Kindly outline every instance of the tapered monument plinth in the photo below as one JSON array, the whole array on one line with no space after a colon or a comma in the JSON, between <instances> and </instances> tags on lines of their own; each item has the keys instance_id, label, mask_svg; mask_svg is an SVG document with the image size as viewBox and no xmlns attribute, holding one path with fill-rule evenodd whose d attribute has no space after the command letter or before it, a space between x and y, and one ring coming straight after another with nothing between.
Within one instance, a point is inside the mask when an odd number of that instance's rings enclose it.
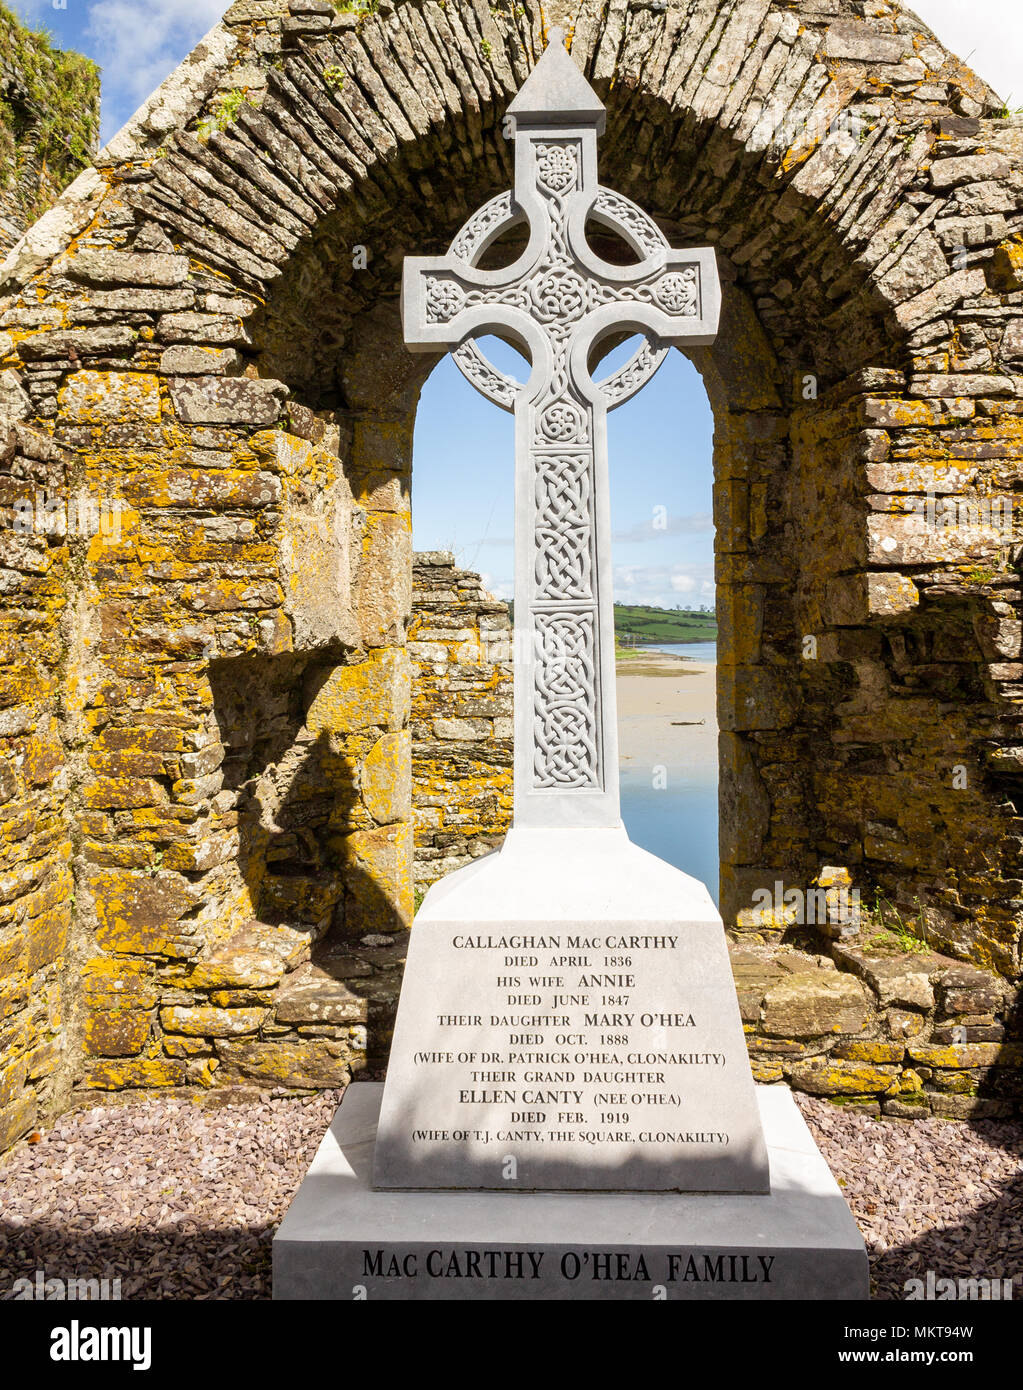
<instances>
[{"instance_id":1,"label":"tapered monument plinth","mask_svg":"<svg viewBox=\"0 0 1023 1390\"><path fill-rule=\"evenodd\" d=\"M384 1188L616 1191L765 1192L769 1185L768 1162L721 920L704 885L635 846L622 830L511 831L503 849L433 886L417 916L409 951L383 1099L373 1167L373 1186Z\"/></svg>"},{"instance_id":2,"label":"tapered monument plinth","mask_svg":"<svg viewBox=\"0 0 1023 1390\"><path fill-rule=\"evenodd\" d=\"M868 1263L861 1235L786 1086L755 1088L769 1149L771 1195L682 1195L670 1193L431 1193L372 1190L369 1181L381 1088L377 1083L351 1086L273 1242L274 1299L387 1300L856 1300L868 1298Z\"/></svg>"}]
</instances>

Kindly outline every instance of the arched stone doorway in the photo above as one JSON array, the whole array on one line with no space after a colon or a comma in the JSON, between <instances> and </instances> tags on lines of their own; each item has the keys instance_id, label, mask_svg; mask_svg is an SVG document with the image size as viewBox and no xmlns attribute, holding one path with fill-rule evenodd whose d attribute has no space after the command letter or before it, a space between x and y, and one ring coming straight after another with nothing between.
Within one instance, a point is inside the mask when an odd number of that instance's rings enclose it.
<instances>
[{"instance_id":1,"label":"arched stone doorway","mask_svg":"<svg viewBox=\"0 0 1023 1390\"><path fill-rule=\"evenodd\" d=\"M534 4L492 9L459 0L338 13L318 0L241 0L16 250L6 266L7 506L42 488L117 500L119 535L10 536L13 661L4 685L12 825L32 824L10 862L6 946L16 1015L48 1010L44 1037L19 1052L13 1129L79 1079L100 1086L291 1080L314 1044L343 1068L360 1022L339 1017L295 1033L273 999L315 934L399 927L410 913L406 622L411 550L407 489L416 396L430 363L404 353L395 300L403 255L441 251L472 209L511 182L502 111L542 46L544 15ZM807 883L823 862L847 864L857 883L919 910L932 942L1014 977L1019 971L1019 591L1013 551L988 502L1016 487L1021 316L1019 127L996 116L996 98L907 11L864 20L851 2L834 15L772 3L579 6L571 49L609 108L601 178L643 204L675 242L713 242L727 287L721 336L695 357L714 406L722 748L722 911L734 919L761 886ZM976 503L983 524L968 533L937 525L927 495ZM59 984L76 1004L74 1027L56 1001Z\"/></svg>"}]
</instances>

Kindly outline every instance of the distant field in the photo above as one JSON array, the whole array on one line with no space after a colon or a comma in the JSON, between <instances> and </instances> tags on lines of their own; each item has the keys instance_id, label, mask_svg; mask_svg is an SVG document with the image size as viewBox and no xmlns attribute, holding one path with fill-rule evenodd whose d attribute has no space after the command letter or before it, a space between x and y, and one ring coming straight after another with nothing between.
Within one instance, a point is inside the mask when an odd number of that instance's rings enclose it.
<instances>
[{"instance_id":1,"label":"distant field","mask_svg":"<svg viewBox=\"0 0 1023 1390\"><path fill-rule=\"evenodd\" d=\"M616 644L623 647L648 645L667 642L676 643L717 641L716 615L692 610L669 610L655 607L614 604L614 619ZM508 602L509 615L514 620L514 603Z\"/></svg>"},{"instance_id":2,"label":"distant field","mask_svg":"<svg viewBox=\"0 0 1023 1390\"><path fill-rule=\"evenodd\" d=\"M627 644L643 645L666 642L677 643L713 641L718 637L715 614L689 610L669 610L649 606L615 605L614 607L615 632L617 638Z\"/></svg>"}]
</instances>

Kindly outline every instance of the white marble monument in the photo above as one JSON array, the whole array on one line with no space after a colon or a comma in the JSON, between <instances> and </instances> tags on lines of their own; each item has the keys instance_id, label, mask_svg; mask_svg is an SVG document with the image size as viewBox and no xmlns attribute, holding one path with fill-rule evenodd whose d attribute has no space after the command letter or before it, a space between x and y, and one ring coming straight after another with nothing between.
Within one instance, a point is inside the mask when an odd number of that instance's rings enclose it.
<instances>
[{"instance_id":1,"label":"white marble monument","mask_svg":"<svg viewBox=\"0 0 1023 1390\"><path fill-rule=\"evenodd\" d=\"M508 109L514 123L515 189L483 206L458 233L446 257L406 260L402 302L405 339L414 351L448 347L468 380L489 399L516 414L514 824L500 853L456 873L430 891L417 917L390 1059L374 1165L378 1187L651 1190L762 1192L769 1188L767 1158L721 921L704 886L630 844L620 820L606 416L651 378L672 344L707 345L716 334L721 297L713 249L674 251L651 219L633 202L597 183L597 143L605 111L557 36ZM498 334L519 346L533 368L522 386L494 370L476 344L482 334ZM623 369L596 383L589 374L603 342L638 332L643 344ZM528 237L523 253L504 270L477 269L485 252L507 229L525 221ZM612 230L630 247L635 263L615 266L598 257L586 238L588 221Z\"/></svg>"},{"instance_id":2,"label":"white marble monument","mask_svg":"<svg viewBox=\"0 0 1023 1390\"><path fill-rule=\"evenodd\" d=\"M852 1218L786 1090L759 1096L753 1084L721 920L704 885L630 844L619 812L606 416L656 372L670 345L707 345L717 332L720 293L713 249L674 250L640 207L597 183L597 141L606 114L554 31L549 46L508 110L515 144L515 186L470 217L444 257L406 261L402 300L405 337L414 350L448 348L473 386L516 417L515 794L513 826L501 851L445 878L430 890L415 920L385 1087L353 1086L275 1241L275 1297L650 1297L651 1280L670 1297L863 1297L867 1260ZM519 346L532 367L524 384L495 370L477 344L488 333ZM487 248L516 223L527 230L525 250L505 269L480 269ZM606 345L635 333L643 344L624 368L595 383L591 376ZM620 236L634 255L630 265L608 264L590 246L585 229L594 222Z\"/></svg>"}]
</instances>

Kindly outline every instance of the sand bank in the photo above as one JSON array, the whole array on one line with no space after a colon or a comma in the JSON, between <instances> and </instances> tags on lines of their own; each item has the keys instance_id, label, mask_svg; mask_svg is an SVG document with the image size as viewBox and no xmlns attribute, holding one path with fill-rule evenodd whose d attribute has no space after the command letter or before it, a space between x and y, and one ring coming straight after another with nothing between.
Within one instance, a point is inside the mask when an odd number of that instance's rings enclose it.
<instances>
[{"instance_id":1,"label":"sand bank","mask_svg":"<svg viewBox=\"0 0 1023 1390\"><path fill-rule=\"evenodd\" d=\"M717 728L715 698L716 664L703 661L691 661L673 654L641 651L622 658L616 668L620 758L624 768L660 765L688 768L693 771L717 768Z\"/></svg>"}]
</instances>

